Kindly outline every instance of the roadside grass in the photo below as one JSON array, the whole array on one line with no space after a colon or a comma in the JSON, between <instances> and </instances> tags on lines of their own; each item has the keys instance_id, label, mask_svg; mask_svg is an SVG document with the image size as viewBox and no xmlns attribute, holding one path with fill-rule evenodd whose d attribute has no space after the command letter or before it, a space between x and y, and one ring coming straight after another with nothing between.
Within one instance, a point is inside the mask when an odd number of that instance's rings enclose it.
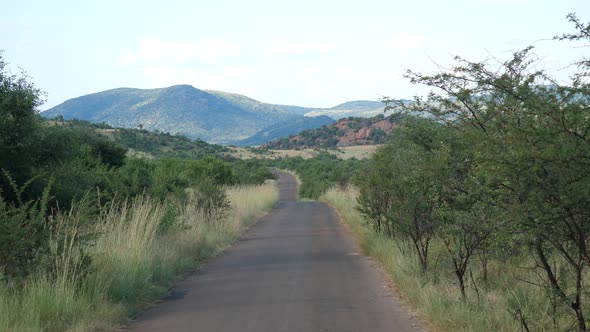
<instances>
[{"instance_id":1,"label":"roadside grass","mask_svg":"<svg viewBox=\"0 0 590 332\"><path fill-rule=\"evenodd\" d=\"M489 261L489 281L487 286L483 284L478 258L473 258L468 278L468 299L462 302L458 286L452 271L452 263L448 257L441 239L436 239L432 245L429 271L425 274L420 272L419 263L410 244L403 241L393 240L385 236L378 235L364 225L363 216L356 210L358 190L353 187L330 189L319 199L334 206L355 235L359 240L365 254L374 257L382 266L404 300L413 307L420 318L425 320L432 329L439 331L525 331L523 321L530 331L572 330L572 317L566 308L551 305L543 288L532 284L540 282L539 277L531 266L535 265L528 257L512 257L503 262Z\"/></svg>"},{"instance_id":2,"label":"roadside grass","mask_svg":"<svg viewBox=\"0 0 590 332\"><path fill-rule=\"evenodd\" d=\"M172 207L155 201L146 196L141 196L117 206L113 205L101 211L100 219L86 225L83 224L84 214L80 209L73 209L68 213L57 216L56 224L61 228L55 230L57 234L66 234L52 242L52 255L54 271L51 275L36 275L28 279L23 287L16 287L9 284L0 285L0 331L106 331L129 322L129 318L151 302L164 296L178 275L198 267L200 262L215 255L227 247L262 215L278 202L278 192L273 180L262 185L225 188L231 207L230 212L219 220L208 219L193 202ZM177 228L162 233L159 228L169 208L176 208ZM93 233L94 237L80 248L73 239ZM90 264L84 257L83 252L91 258Z\"/></svg>"},{"instance_id":3,"label":"roadside grass","mask_svg":"<svg viewBox=\"0 0 590 332\"><path fill-rule=\"evenodd\" d=\"M268 150L263 154L257 153L253 153L251 148L243 147L229 147L229 152L225 153L228 155L240 159L253 159L257 158L262 159L268 159L289 158L300 157L304 159L310 159L316 157L322 152L326 152L345 160L354 158L359 159L370 159L380 145L360 145L356 146L350 146L325 149L306 149L272 150Z\"/></svg>"}]
</instances>

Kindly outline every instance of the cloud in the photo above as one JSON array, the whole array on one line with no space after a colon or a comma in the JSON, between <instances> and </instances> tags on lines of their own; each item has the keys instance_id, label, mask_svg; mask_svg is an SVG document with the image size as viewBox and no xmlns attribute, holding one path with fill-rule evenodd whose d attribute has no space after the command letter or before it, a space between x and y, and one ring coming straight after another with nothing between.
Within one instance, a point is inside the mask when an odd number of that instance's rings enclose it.
<instances>
[{"instance_id":1,"label":"cloud","mask_svg":"<svg viewBox=\"0 0 590 332\"><path fill-rule=\"evenodd\" d=\"M132 65L134 65L138 63L138 59L136 55L132 52L127 52L118 58L117 63L117 64L125 66Z\"/></svg>"},{"instance_id":2,"label":"cloud","mask_svg":"<svg viewBox=\"0 0 590 332\"><path fill-rule=\"evenodd\" d=\"M333 46L329 44L323 43L309 43L292 41L284 40L279 40L271 43L269 48L269 52L274 55L293 56L327 53L333 50Z\"/></svg>"},{"instance_id":3,"label":"cloud","mask_svg":"<svg viewBox=\"0 0 590 332\"><path fill-rule=\"evenodd\" d=\"M224 40L208 38L202 39L195 42L177 41L166 40L155 38L145 38L139 42L134 50L128 51L122 55L117 59L117 63L121 65L133 65L141 63L151 63L155 62L166 63L183 64L191 62L214 63L226 58L239 56L241 52L237 46Z\"/></svg>"},{"instance_id":4,"label":"cloud","mask_svg":"<svg viewBox=\"0 0 590 332\"><path fill-rule=\"evenodd\" d=\"M212 67L208 66L182 65L170 64L172 65L161 65L147 66L143 68L143 75L150 86L161 87L169 86L179 84L189 84L202 89L224 90L224 91L245 93L253 90L252 83L252 77L256 75L256 70L250 66L235 64L220 67L216 66Z\"/></svg>"},{"instance_id":5,"label":"cloud","mask_svg":"<svg viewBox=\"0 0 590 332\"><path fill-rule=\"evenodd\" d=\"M147 66L143 68L143 75L150 81L151 85L161 87L179 84L194 84L195 78L198 77L198 73L194 68L186 66L163 65L161 66Z\"/></svg>"},{"instance_id":6,"label":"cloud","mask_svg":"<svg viewBox=\"0 0 590 332\"><path fill-rule=\"evenodd\" d=\"M399 32L393 36L393 37L386 41L385 46L388 49L396 50L407 49L417 49L425 47L426 43L425 39L420 36L415 35L404 32Z\"/></svg>"}]
</instances>

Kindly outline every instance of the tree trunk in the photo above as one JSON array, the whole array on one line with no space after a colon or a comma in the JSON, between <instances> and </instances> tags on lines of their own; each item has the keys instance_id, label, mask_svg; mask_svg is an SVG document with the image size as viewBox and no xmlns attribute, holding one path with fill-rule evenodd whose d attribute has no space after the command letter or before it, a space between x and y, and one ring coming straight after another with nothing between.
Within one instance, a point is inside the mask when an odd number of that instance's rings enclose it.
<instances>
[{"instance_id":1,"label":"tree trunk","mask_svg":"<svg viewBox=\"0 0 590 332\"><path fill-rule=\"evenodd\" d=\"M458 278L459 283L460 287L461 295L463 301L467 300L466 299L466 293L464 281L464 272L457 270L455 272Z\"/></svg>"}]
</instances>

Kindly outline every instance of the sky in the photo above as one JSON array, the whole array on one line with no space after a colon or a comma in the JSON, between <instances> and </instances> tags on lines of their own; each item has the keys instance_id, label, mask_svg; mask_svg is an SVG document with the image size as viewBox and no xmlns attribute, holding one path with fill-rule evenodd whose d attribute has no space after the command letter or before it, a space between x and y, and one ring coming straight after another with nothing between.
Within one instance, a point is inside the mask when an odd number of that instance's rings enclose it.
<instances>
[{"instance_id":1,"label":"sky","mask_svg":"<svg viewBox=\"0 0 590 332\"><path fill-rule=\"evenodd\" d=\"M309 0L285 1L278 0L140 1L131 0L45 1L4 1L0 14L0 48L11 72L17 74L23 68L36 86L48 94L42 110L78 96L121 87L158 88L179 84L189 84L200 89L211 89L243 94L263 102L313 107L330 107L351 100L377 100L384 96L395 98L410 98L428 91L425 87L413 85L403 75L408 70L432 74L451 66L456 55L472 61L509 59L511 53L532 44L540 66L562 81L571 74L571 62L590 53L590 49L550 39L555 35L573 31L573 27L564 16L574 11L583 22L590 22L590 0L489 0L403 1L387 0L339 1Z\"/></svg>"}]
</instances>

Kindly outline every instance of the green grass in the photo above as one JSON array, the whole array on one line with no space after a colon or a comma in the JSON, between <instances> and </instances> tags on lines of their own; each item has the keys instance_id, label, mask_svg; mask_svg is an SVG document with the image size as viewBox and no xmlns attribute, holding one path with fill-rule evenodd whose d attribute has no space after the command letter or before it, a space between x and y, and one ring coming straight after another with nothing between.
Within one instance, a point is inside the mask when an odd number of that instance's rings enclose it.
<instances>
[{"instance_id":1,"label":"green grass","mask_svg":"<svg viewBox=\"0 0 590 332\"><path fill-rule=\"evenodd\" d=\"M334 206L359 240L365 254L374 257L382 266L405 301L409 303L430 328L439 331L519 331L524 330L519 319L521 313L531 331L569 330L574 327L571 313L565 308L557 307L555 313L542 288L527 282L539 283L539 278L533 269L528 269L534 264L528 257L514 257L502 262L489 261L489 285L484 287L478 259L474 258L470 267L473 277L468 277L468 297L466 301L461 300L459 289L453 274L451 264L440 239L435 240L431 249L430 271L425 274L421 273L418 261L409 243L378 235L363 225L364 221L362 215L355 209L358 190L352 187L341 189L333 189L326 192L320 199Z\"/></svg>"},{"instance_id":2,"label":"green grass","mask_svg":"<svg viewBox=\"0 0 590 332\"><path fill-rule=\"evenodd\" d=\"M205 219L198 207L190 203L178 206L180 227L175 231L160 234L158 228L167 207L144 196L103 211L92 233L99 236L84 248L93 260L87 272L74 241L70 241L85 227L77 227L83 211L75 210L58 217L57 225L63 225L67 235L53 245L54 251L52 256L57 266L55 276L35 275L26 281L24 287L12 287L7 284L0 285L0 331L96 331L111 330L116 326L127 323L130 317L151 302L164 296L168 288L181 273L196 268L204 259L212 257L230 245L245 229L251 225L264 213L272 208L278 199L278 193L273 181L260 186L228 187L226 191L231 203L231 212L222 220L215 222Z\"/></svg>"}]
</instances>

